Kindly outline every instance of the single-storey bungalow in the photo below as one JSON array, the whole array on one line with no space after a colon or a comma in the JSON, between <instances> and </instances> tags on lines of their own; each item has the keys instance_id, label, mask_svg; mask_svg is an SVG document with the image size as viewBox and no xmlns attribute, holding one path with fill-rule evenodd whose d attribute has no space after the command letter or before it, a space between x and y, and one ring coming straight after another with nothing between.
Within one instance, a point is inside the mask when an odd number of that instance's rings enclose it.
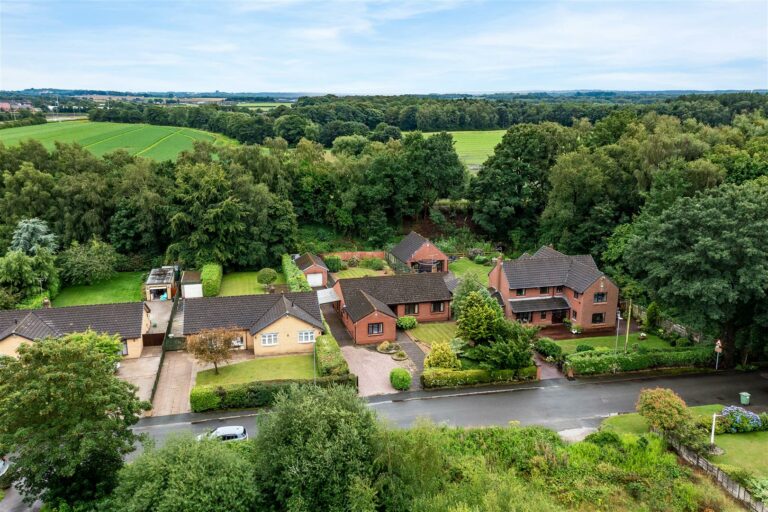
<instances>
[{"instance_id":1,"label":"single-storey bungalow","mask_svg":"<svg viewBox=\"0 0 768 512\"><path fill-rule=\"evenodd\" d=\"M619 290L613 281L600 271L590 255L568 256L548 246L543 246L533 255L525 254L514 260L504 261L499 257L494 268L489 273L489 285L502 306L508 318L541 326L562 324L568 318L571 323L580 325L584 331L605 329L615 327Z\"/></svg>"},{"instance_id":2,"label":"single-storey bungalow","mask_svg":"<svg viewBox=\"0 0 768 512\"><path fill-rule=\"evenodd\" d=\"M143 348L142 335L148 332L150 328L149 311L142 302L48 308L33 310L0 310L0 355L16 356L18 347L23 344L50 337L60 337L68 334L90 330L120 336L123 343L123 355L128 358L140 358Z\"/></svg>"},{"instance_id":3,"label":"single-storey bungalow","mask_svg":"<svg viewBox=\"0 0 768 512\"><path fill-rule=\"evenodd\" d=\"M311 253L305 253L294 260L299 269L304 273L310 286L315 287L324 287L327 285L328 275L328 269L322 258Z\"/></svg>"},{"instance_id":4,"label":"single-storey bungalow","mask_svg":"<svg viewBox=\"0 0 768 512\"><path fill-rule=\"evenodd\" d=\"M281 294L272 294L220 297L209 297L186 299L182 302L183 312L183 334L188 337L207 329L228 328L240 335L232 347L251 351L258 356L278 355L300 353L312 353L315 339L323 333L323 320L317 297L317 293L313 291Z\"/></svg>"},{"instance_id":5,"label":"single-storey bungalow","mask_svg":"<svg viewBox=\"0 0 768 512\"><path fill-rule=\"evenodd\" d=\"M341 279L334 284L333 288L339 298L335 306L346 328L356 343L362 344L396 340L396 318L403 316L414 316L419 322L446 321L450 319L450 308L451 294L447 287L442 274L434 273L422 273L420 274L400 274L388 276Z\"/></svg>"},{"instance_id":6,"label":"single-storey bungalow","mask_svg":"<svg viewBox=\"0 0 768 512\"><path fill-rule=\"evenodd\" d=\"M387 258L391 265L394 269L405 268L412 272L448 272L448 257L430 241L419 234L412 231L390 250Z\"/></svg>"}]
</instances>

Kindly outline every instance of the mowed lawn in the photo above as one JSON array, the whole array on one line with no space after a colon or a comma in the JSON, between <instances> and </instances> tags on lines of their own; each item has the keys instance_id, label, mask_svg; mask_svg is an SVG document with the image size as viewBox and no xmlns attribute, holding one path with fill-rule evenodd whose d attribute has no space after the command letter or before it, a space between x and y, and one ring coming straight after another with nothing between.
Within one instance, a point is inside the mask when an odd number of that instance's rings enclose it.
<instances>
[{"instance_id":1,"label":"mowed lawn","mask_svg":"<svg viewBox=\"0 0 768 512\"><path fill-rule=\"evenodd\" d=\"M613 350L616 344L616 336L603 336L601 337L595 337L577 338L566 340L557 340L556 343L562 347L565 353L572 353L576 351L576 347L583 344L591 346L595 348L600 347L607 347ZM630 351L635 343L643 347L652 348L666 348L671 347L669 343L655 335L648 334L645 340L639 340L639 333L630 333L628 348ZM625 335L619 335L618 346L620 351L623 351L625 344Z\"/></svg>"},{"instance_id":2,"label":"mowed lawn","mask_svg":"<svg viewBox=\"0 0 768 512\"><path fill-rule=\"evenodd\" d=\"M218 296L234 296L263 294L267 293L267 289L257 281L257 276L258 272L233 272L223 276L221 288ZM282 272L278 272L277 280L272 284L285 284L285 277Z\"/></svg>"},{"instance_id":3,"label":"mowed lawn","mask_svg":"<svg viewBox=\"0 0 768 512\"><path fill-rule=\"evenodd\" d=\"M190 150L197 139L220 144L235 144L236 142L221 135L194 129L166 126L157 126L145 124L135 124L81 121L66 121L0 130L0 142L10 146L17 145L23 141L32 139L40 141L47 149L53 149L56 142L77 142L97 156L120 149L125 150L131 154L150 158L158 161L173 160L184 150Z\"/></svg>"},{"instance_id":4,"label":"mowed lawn","mask_svg":"<svg viewBox=\"0 0 768 512\"><path fill-rule=\"evenodd\" d=\"M456 322L432 322L430 323L424 323L420 324L415 328L408 331L413 338L428 345L437 342L448 342L456 336Z\"/></svg>"},{"instance_id":5,"label":"mowed lawn","mask_svg":"<svg viewBox=\"0 0 768 512\"><path fill-rule=\"evenodd\" d=\"M488 280L488 274L492 268L492 266L480 265L465 257L463 257L449 264L448 269L458 277L462 278L470 274L474 274L482 284L487 284Z\"/></svg>"},{"instance_id":6,"label":"mowed lawn","mask_svg":"<svg viewBox=\"0 0 768 512\"><path fill-rule=\"evenodd\" d=\"M377 276L385 275L385 271L376 271L371 269L360 267L353 268L348 268L347 270L343 270L334 274L337 279L356 278L360 277Z\"/></svg>"},{"instance_id":7,"label":"mowed lawn","mask_svg":"<svg viewBox=\"0 0 768 512\"><path fill-rule=\"evenodd\" d=\"M294 379L313 379L313 354L297 355L270 357L264 357L220 367L218 376L213 369L205 370L198 373L196 379L196 385L222 385L244 383L255 381Z\"/></svg>"},{"instance_id":8,"label":"mowed lawn","mask_svg":"<svg viewBox=\"0 0 768 512\"><path fill-rule=\"evenodd\" d=\"M649 431L649 427L645 419L637 413L631 413L627 414L622 414L604 419L599 429L615 432L618 434L631 434L640 435ZM689 409L694 416L703 416L711 418L712 414L721 411L724 406L717 404L711 405L689 407Z\"/></svg>"},{"instance_id":9,"label":"mowed lawn","mask_svg":"<svg viewBox=\"0 0 768 512\"><path fill-rule=\"evenodd\" d=\"M102 304L126 302L136 302L144 300L141 294L144 272L120 272L114 278L99 282L92 285L72 286L64 288L53 301L53 307Z\"/></svg>"},{"instance_id":10,"label":"mowed lawn","mask_svg":"<svg viewBox=\"0 0 768 512\"><path fill-rule=\"evenodd\" d=\"M479 165L484 163L490 155L494 153L494 148L500 143L507 130L487 130L483 131L456 131L450 132L455 142L455 148L461 160L468 165ZM433 133L425 133L425 135L430 135Z\"/></svg>"}]
</instances>

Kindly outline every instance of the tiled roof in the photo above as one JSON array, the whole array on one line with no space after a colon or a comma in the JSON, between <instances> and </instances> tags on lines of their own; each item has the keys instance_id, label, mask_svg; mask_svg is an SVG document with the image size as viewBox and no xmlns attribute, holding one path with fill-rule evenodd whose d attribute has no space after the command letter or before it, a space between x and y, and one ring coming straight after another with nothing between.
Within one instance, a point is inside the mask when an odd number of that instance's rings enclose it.
<instances>
[{"instance_id":1,"label":"tiled roof","mask_svg":"<svg viewBox=\"0 0 768 512\"><path fill-rule=\"evenodd\" d=\"M590 255L567 256L551 248L544 246L531 256L524 256L514 260L503 262L503 268L511 289L557 286L566 286L581 293L604 274L597 267Z\"/></svg>"},{"instance_id":2,"label":"tiled roof","mask_svg":"<svg viewBox=\"0 0 768 512\"><path fill-rule=\"evenodd\" d=\"M545 297L547 298L535 299L530 299L510 300L509 303L512 312L517 313L558 310L571 308L567 300L563 297Z\"/></svg>"},{"instance_id":3,"label":"tiled roof","mask_svg":"<svg viewBox=\"0 0 768 512\"><path fill-rule=\"evenodd\" d=\"M356 278L338 280L347 310L353 318L361 318L375 309L383 312L390 311L389 306L400 304L429 302L451 300L451 293L445 283L443 273L420 273L416 274L401 274L389 276ZM374 305L371 299L380 303ZM365 295L358 294L362 291Z\"/></svg>"},{"instance_id":4,"label":"tiled roof","mask_svg":"<svg viewBox=\"0 0 768 512\"><path fill-rule=\"evenodd\" d=\"M407 236L403 238L400 242L391 249L390 253L400 261L407 264L408 261L415 252L423 245L428 242L428 240L412 230Z\"/></svg>"},{"instance_id":5,"label":"tiled roof","mask_svg":"<svg viewBox=\"0 0 768 512\"><path fill-rule=\"evenodd\" d=\"M280 294L249 295L245 296L192 298L184 300L184 335L196 333L204 329L223 328L247 329L254 334L285 315L293 316L319 328L323 328L322 317L315 291Z\"/></svg>"},{"instance_id":6,"label":"tiled roof","mask_svg":"<svg viewBox=\"0 0 768 512\"><path fill-rule=\"evenodd\" d=\"M450 291L452 294L459 284L459 279L450 271L444 274L444 281L449 291Z\"/></svg>"},{"instance_id":7,"label":"tiled roof","mask_svg":"<svg viewBox=\"0 0 768 512\"><path fill-rule=\"evenodd\" d=\"M101 333L116 334L128 339L137 338L142 335L143 302L125 303L38 309L34 310L8 310L0 311L0 340L14 333L31 340L39 339L51 336L58 336L90 329Z\"/></svg>"},{"instance_id":8,"label":"tiled roof","mask_svg":"<svg viewBox=\"0 0 768 512\"><path fill-rule=\"evenodd\" d=\"M391 308L379 300L362 290L353 290L348 293L348 299L345 303L345 308L351 319L355 322L376 311L380 312L388 316L396 318L396 314L391 309Z\"/></svg>"},{"instance_id":9,"label":"tiled roof","mask_svg":"<svg viewBox=\"0 0 768 512\"><path fill-rule=\"evenodd\" d=\"M311 253L305 253L295 260L295 263L300 270L305 270L313 265L316 265L326 270L327 272L328 268L322 259L318 256Z\"/></svg>"}]
</instances>

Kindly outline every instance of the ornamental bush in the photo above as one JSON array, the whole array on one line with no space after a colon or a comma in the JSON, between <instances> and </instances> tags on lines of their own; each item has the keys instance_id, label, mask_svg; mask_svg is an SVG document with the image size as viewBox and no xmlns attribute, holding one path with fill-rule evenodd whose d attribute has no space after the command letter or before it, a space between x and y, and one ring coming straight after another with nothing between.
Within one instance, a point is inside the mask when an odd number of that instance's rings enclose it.
<instances>
[{"instance_id":1,"label":"ornamental bush","mask_svg":"<svg viewBox=\"0 0 768 512\"><path fill-rule=\"evenodd\" d=\"M563 355L562 347L549 338L544 337L537 339L534 343L534 349L545 357L551 357L556 360L562 359Z\"/></svg>"},{"instance_id":2,"label":"ornamental bush","mask_svg":"<svg viewBox=\"0 0 768 512\"><path fill-rule=\"evenodd\" d=\"M342 261L340 257L335 255L324 257L324 261L329 272L339 272L342 268Z\"/></svg>"},{"instance_id":3,"label":"ornamental bush","mask_svg":"<svg viewBox=\"0 0 768 512\"><path fill-rule=\"evenodd\" d=\"M312 289L308 282L304 273L300 270L298 268L290 255L284 254L282 257L282 269L286 279L290 291L294 292L311 291Z\"/></svg>"},{"instance_id":4,"label":"ornamental bush","mask_svg":"<svg viewBox=\"0 0 768 512\"><path fill-rule=\"evenodd\" d=\"M263 285L269 285L273 283L277 278L278 274L274 269L270 268L263 268L258 272L257 277L257 282Z\"/></svg>"},{"instance_id":5,"label":"ornamental bush","mask_svg":"<svg viewBox=\"0 0 768 512\"><path fill-rule=\"evenodd\" d=\"M379 271L383 270L385 265L383 260L379 258L365 258L360 261L360 267L367 268L372 270Z\"/></svg>"},{"instance_id":6,"label":"ornamental bush","mask_svg":"<svg viewBox=\"0 0 768 512\"><path fill-rule=\"evenodd\" d=\"M636 406L637 412L646 419L649 425L654 429L664 432L672 432L681 425L691 420L691 416L684 401L673 391L669 389L659 388L653 389L645 389L641 391Z\"/></svg>"},{"instance_id":7,"label":"ornamental bush","mask_svg":"<svg viewBox=\"0 0 768 512\"><path fill-rule=\"evenodd\" d=\"M203 296L208 297L217 296L219 293L223 276L223 272L222 265L215 263L209 263L202 266L201 279L203 290Z\"/></svg>"},{"instance_id":8,"label":"ornamental bush","mask_svg":"<svg viewBox=\"0 0 768 512\"><path fill-rule=\"evenodd\" d=\"M436 342L431 345L431 350L424 363L425 368L457 369L461 369L461 362L451 348L448 342Z\"/></svg>"},{"instance_id":9,"label":"ornamental bush","mask_svg":"<svg viewBox=\"0 0 768 512\"><path fill-rule=\"evenodd\" d=\"M412 316L404 316L399 318L398 318L396 323L398 328L402 329L407 330L413 329L417 327L418 323L416 318Z\"/></svg>"},{"instance_id":10,"label":"ornamental bush","mask_svg":"<svg viewBox=\"0 0 768 512\"><path fill-rule=\"evenodd\" d=\"M594 351L594 347L590 345L586 344L580 344L576 346L575 352L579 353L580 352Z\"/></svg>"},{"instance_id":11,"label":"ornamental bush","mask_svg":"<svg viewBox=\"0 0 768 512\"><path fill-rule=\"evenodd\" d=\"M728 406L723 409L722 414L728 425L726 430L731 433L743 433L763 430L762 418L756 414L741 407L735 406Z\"/></svg>"},{"instance_id":12,"label":"ornamental bush","mask_svg":"<svg viewBox=\"0 0 768 512\"><path fill-rule=\"evenodd\" d=\"M407 390L411 387L412 381L412 376L406 369L402 368L394 368L390 374L390 381L393 387L398 390L403 391Z\"/></svg>"}]
</instances>

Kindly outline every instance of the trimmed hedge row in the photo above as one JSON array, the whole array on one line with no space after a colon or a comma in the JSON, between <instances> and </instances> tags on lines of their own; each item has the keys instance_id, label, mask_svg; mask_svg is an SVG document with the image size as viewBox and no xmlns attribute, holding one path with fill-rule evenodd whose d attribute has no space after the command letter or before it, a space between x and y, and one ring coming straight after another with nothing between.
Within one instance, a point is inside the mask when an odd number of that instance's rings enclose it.
<instances>
[{"instance_id":1,"label":"trimmed hedge row","mask_svg":"<svg viewBox=\"0 0 768 512\"><path fill-rule=\"evenodd\" d=\"M213 297L219 294L223 276L223 270L222 265L215 263L208 263L203 266L201 272L201 279L203 291L203 295L206 297Z\"/></svg>"},{"instance_id":2,"label":"trimmed hedge row","mask_svg":"<svg viewBox=\"0 0 768 512\"><path fill-rule=\"evenodd\" d=\"M714 352L710 347L704 348L691 348L672 350L658 350L643 352L632 352L615 354L595 351L580 352L567 356L566 365L571 368L576 375L590 375L610 373L614 371L623 372L634 371L657 368L686 367L703 367L713 364Z\"/></svg>"},{"instance_id":3,"label":"trimmed hedge row","mask_svg":"<svg viewBox=\"0 0 768 512\"><path fill-rule=\"evenodd\" d=\"M296 265L292 258L289 254L284 254L282 257L282 269L289 287L292 292L296 292L311 291L312 289L307 280L305 275Z\"/></svg>"},{"instance_id":4,"label":"trimmed hedge row","mask_svg":"<svg viewBox=\"0 0 768 512\"><path fill-rule=\"evenodd\" d=\"M342 353L338 343L332 335L327 323L325 323L325 330L327 334L318 337L315 346L318 370L321 376L340 376L349 374L349 366Z\"/></svg>"},{"instance_id":5,"label":"trimmed hedge row","mask_svg":"<svg viewBox=\"0 0 768 512\"><path fill-rule=\"evenodd\" d=\"M301 380L255 381L250 383L221 386L195 386L190 393L190 404L193 412L202 412L219 409L238 409L264 407L272 405L277 394L293 384L313 384L313 379ZM357 377L354 373L341 376L329 376L319 377L315 380L318 386L327 387L333 385L345 385L357 388Z\"/></svg>"},{"instance_id":6,"label":"trimmed hedge row","mask_svg":"<svg viewBox=\"0 0 768 512\"><path fill-rule=\"evenodd\" d=\"M534 349L546 358L547 357L551 357L556 360L562 358L563 352L561 346L556 343L550 338L543 337L538 339L534 342Z\"/></svg>"},{"instance_id":7,"label":"trimmed hedge row","mask_svg":"<svg viewBox=\"0 0 768 512\"><path fill-rule=\"evenodd\" d=\"M481 369L459 370L437 369L425 369L421 376L421 383L424 388L451 387L495 383L502 383L517 382L535 380L537 375L537 367L534 365L522 368L515 370L485 370Z\"/></svg>"}]
</instances>

